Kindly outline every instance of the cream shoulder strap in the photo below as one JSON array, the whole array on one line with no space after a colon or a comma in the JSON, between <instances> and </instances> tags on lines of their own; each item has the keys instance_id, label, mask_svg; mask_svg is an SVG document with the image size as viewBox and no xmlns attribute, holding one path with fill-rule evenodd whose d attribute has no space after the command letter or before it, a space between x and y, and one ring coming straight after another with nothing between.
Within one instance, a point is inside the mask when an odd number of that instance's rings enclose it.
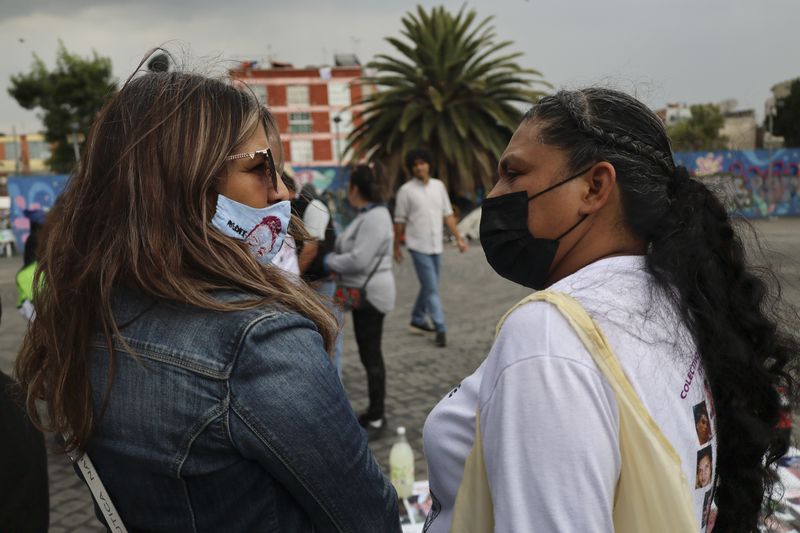
<instances>
[{"instance_id":1,"label":"cream shoulder strap","mask_svg":"<svg viewBox=\"0 0 800 533\"><path fill-rule=\"evenodd\" d=\"M540 291L522 300L504 315L497 328L498 333L506 318L517 308L530 302L543 301L554 305L570 323L613 389L618 406L620 421L619 437L622 465L614 499L613 520L616 533L688 533L697 531L696 521L690 490L683 471L680 458L647 411L624 373L601 330L579 303L571 297L561 293ZM461 533L493 531L492 504L481 444L479 412L476 414L475 445L465 465L464 477L457 495L451 531Z\"/></svg>"}]
</instances>

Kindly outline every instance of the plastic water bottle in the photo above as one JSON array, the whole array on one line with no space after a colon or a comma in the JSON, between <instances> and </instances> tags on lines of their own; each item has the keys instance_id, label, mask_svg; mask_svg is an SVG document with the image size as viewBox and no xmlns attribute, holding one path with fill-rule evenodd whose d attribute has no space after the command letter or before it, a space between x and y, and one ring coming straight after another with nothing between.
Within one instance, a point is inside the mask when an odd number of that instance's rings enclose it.
<instances>
[{"instance_id":1,"label":"plastic water bottle","mask_svg":"<svg viewBox=\"0 0 800 533\"><path fill-rule=\"evenodd\" d=\"M404 427L397 427L397 433L398 437L391 449L389 458L390 466L390 479L396 490L399 498L407 498L411 496L414 480L414 453L406 438Z\"/></svg>"}]
</instances>

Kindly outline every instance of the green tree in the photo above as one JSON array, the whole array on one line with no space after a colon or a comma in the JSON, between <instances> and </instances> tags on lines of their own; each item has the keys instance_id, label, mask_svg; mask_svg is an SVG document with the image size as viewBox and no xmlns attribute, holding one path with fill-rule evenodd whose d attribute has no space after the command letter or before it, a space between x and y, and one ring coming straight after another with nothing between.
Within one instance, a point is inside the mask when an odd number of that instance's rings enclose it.
<instances>
[{"instance_id":1,"label":"green tree","mask_svg":"<svg viewBox=\"0 0 800 533\"><path fill-rule=\"evenodd\" d=\"M773 133L784 137L786 147L800 147L800 77L792 82L790 89L790 93L784 98L776 99L776 114L773 120Z\"/></svg>"},{"instance_id":2,"label":"green tree","mask_svg":"<svg viewBox=\"0 0 800 533\"><path fill-rule=\"evenodd\" d=\"M727 148L727 138L719 133L724 123L724 117L719 107L713 104L701 104L690 106L692 117L667 128L673 150L678 151L718 150Z\"/></svg>"},{"instance_id":3,"label":"green tree","mask_svg":"<svg viewBox=\"0 0 800 533\"><path fill-rule=\"evenodd\" d=\"M55 69L49 70L42 59L35 54L31 72L12 76L8 92L24 109L41 109L39 116L45 128L45 138L56 145L48 165L56 172L71 172L75 164L73 145L68 141L67 136L73 133L73 126L77 126L77 131L83 134L87 132L96 115L108 98L116 89L116 81L112 76L111 60L94 52L91 58L85 59L67 51L62 42L59 42Z\"/></svg>"},{"instance_id":4,"label":"green tree","mask_svg":"<svg viewBox=\"0 0 800 533\"><path fill-rule=\"evenodd\" d=\"M385 39L402 55L401 59L379 54L368 66L375 73L362 79L362 85L377 87L377 91L367 96L361 122L349 135L347 148L352 158L384 162L393 178L406 151L417 146L426 146L435 156L435 175L446 182L451 191L471 194L479 184L487 191L495 172L496 162L521 118L521 109L530 105L543 93L533 87L550 87L536 70L522 68L514 61L523 54L504 51L513 43L509 41L496 42L490 16L476 23L476 11L463 8L455 15L440 6L428 12L418 5L415 13L409 12L402 19L404 40L392 37Z\"/></svg>"}]
</instances>

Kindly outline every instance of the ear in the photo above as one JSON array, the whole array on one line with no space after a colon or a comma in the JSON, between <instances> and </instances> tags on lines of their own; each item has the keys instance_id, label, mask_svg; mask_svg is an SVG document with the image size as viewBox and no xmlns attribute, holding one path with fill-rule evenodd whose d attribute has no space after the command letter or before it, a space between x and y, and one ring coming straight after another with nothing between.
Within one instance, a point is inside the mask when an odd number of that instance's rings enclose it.
<instances>
[{"instance_id":1,"label":"ear","mask_svg":"<svg viewBox=\"0 0 800 533\"><path fill-rule=\"evenodd\" d=\"M579 211L581 215L593 214L603 208L609 201L616 186L616 172L614 167L610 162L603 161L596 164L587 173L583 180L586 185L585 193L582 199L582 205Z\"/></svg>"}]
</instances>

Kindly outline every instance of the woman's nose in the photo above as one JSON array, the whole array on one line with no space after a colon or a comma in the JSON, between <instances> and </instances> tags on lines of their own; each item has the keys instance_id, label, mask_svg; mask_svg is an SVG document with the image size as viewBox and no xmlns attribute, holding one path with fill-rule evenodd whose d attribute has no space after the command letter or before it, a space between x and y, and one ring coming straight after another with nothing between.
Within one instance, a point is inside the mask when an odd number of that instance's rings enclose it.
<instances>
[{"instance_id":1,"label":"woman's nose","mask_svg":"<svg viewBox=\"0 0 800 533\"><path fill-rule=\"evenodd\" d=\"M507 184L499 180L494 186L486 197L487 198L492 198L506 194L510 192L510 189Z\"/></svg>"},{"instance_id":2,"label":"woman's nose","mask_svg":"<svg viewBox=\"0 0 800 533\"><path fill-rule=\"evenodd\" d=\"M291 195L288 189L284 183L282 178L279 174L277 181L276 179L277 189L270 190L269 197L269 203L271 204L287 200L292 200Z\"/></svg>"}]
</instances>

